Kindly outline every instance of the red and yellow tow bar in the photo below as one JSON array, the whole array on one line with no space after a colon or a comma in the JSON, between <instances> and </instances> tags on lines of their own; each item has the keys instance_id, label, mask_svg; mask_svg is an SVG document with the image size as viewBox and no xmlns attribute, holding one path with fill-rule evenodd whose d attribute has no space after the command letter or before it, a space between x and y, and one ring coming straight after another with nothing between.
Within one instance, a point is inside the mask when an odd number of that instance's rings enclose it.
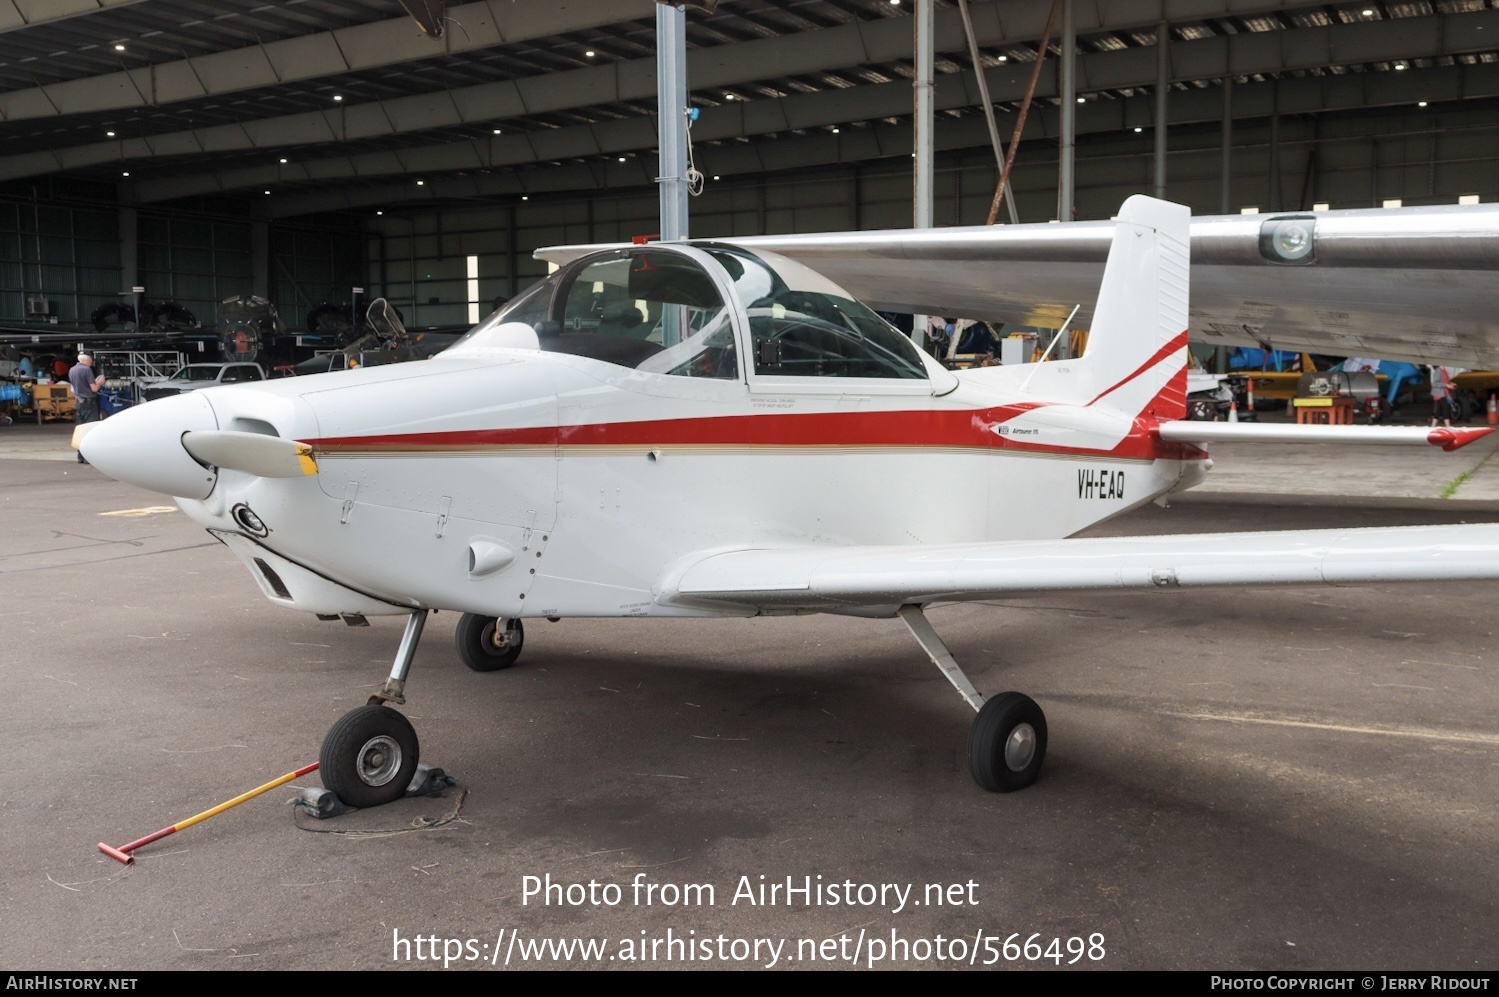
<instances>
[{"instance_id":1,"label":"red and yellow tow bar","mask_svg":"<svg viewBox=\"0 0 1499 997\"><path fill-rule=\"evenodd\" d=\"M133 864L134 860L132 853L141 847L206 820L291 781L319 769L317 762L284 775L212 808L125 845L116 848L103 842L98 843L99 851L127 865Z\"/></svg>"}]
</instances>

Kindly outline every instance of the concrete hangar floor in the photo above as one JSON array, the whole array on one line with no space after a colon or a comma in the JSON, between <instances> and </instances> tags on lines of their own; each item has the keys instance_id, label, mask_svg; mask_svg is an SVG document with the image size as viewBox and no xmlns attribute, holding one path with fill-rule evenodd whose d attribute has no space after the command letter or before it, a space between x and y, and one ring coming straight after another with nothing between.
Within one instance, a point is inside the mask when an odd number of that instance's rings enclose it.
<instances>
[{"instance_id":1,"label":"concrete hangar floor","mask_svg":"<svg viewBox=\"0 0 1499 997\"><path fill-rule=\"evenodd\" d=\"M64 427L0 429L0 677L7 691L0 961L11 969L282 968L755 965L1076 965L1115 968L1494 968L1499 965L1499 684L1494 583L1058 596L936 609L931 617L982 691L1026 690L1046 707L1052 741L1040 782L1014 795L985 794L966 773L967 710L897 621L806 618L711 622L566 621L532 626L518 666L485 676L466 670L448 640L456 616L436 616L415 660L406 711L421 734L423 759L456 775L467 794L457 818L439 827L386 836L310 833L295 826L286 787L144 849L128 869L94 849L131 840L315 759L327 726L381 683L401 630L395 617L356 630L271 607L230 554L175 512L109 515L162 502L72 462ZM1499 520L1488 439L1455 455L1298 449L1281 459L1220 448L1210 489L1103 526L1118 534ZM452 812L459 788L438 799L414 799L310 825L321 831L402 829ZM1454 499L1434 497L1467 471Z\"/></svg>"}]
</instances>

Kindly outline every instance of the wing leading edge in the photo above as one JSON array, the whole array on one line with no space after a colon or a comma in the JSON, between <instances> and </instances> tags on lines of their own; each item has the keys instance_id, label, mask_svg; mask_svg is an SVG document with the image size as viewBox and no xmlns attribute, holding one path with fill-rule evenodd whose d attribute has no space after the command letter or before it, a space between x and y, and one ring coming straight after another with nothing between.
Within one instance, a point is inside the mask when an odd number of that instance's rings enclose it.
<instances>
[{"instance_id":1,"label":"wing leading edge","mask_svg":"<svg viewBox=\"0 0 1499 997\"><path fill-rule=\"evenodd\" d=\"M1158 589L1222 586L1341 584L1499 578L1499 524L1081 539L929 546L822 547L711 552L682 561L661 583L659 601L670 604L750 607L764 611L858 612L910 604L1023 596L1058 590Z\"/></svg>"}]
</instances>

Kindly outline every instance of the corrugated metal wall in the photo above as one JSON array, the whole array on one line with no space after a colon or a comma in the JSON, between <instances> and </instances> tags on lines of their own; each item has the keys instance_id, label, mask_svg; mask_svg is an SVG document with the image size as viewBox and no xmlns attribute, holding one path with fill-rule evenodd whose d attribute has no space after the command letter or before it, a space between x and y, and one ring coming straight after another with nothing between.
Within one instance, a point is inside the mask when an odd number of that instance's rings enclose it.
<instances>
[{"instance_id":1,"label":"corrugated metal wall","mask_svg":"<svg viewBox=\"0 0 1499 997\"><path fill-rule=\"evenodd\" d=\"M1381 206L1388 198L1409 204L1455 203L1461 194L1499 200L1499 125L1489 101L1470 108L1379 110L1340 115L1286 117L1275 130L1278 165L1278 203L1272 203L1271 156L1272 127L1269 119L1234 123L1230 212L1253 206L1267 211L1307 209L1319 202L1338 208ZM530 254L546 245L624 241L656 231L658 203L653 189L571 196L542 195L510 205L439 211L415 209L368 218L371 293L383 291L419 324L466 321L465 257L478 255L481 313L547 272ZM691 202L691 230L694 238L907 227L911 220L911 176L899 161L888 161L753 178L709 179L705 193ZM1127 196L1151 189L1153 165L1149 135L1083 135L1078 148L1076 201L1079 219L1108 218ZM1168 197L1189 204L1197 214L1219 214L1221 182L1220 130L1214 125L1174 128L1168 158ZM987 215L997 176L988 150L940 155L935 183L934 217L939 225L981 224ZM1054 147L1031 143L1021 150L1014 179L1022 222L1043 222L1056 217L1056 160Z\"/></svg>"},{"instance_id":2,"label":"corrugated metal wall","mask_svg":"<svg viewBox=\"0 0 1499 997\"><path fill-rule=\"evenodd\" d=\"M231 295L248 295L252 290L253 272L250 223L142 212L139 217L137 245L140 286L145 287L148 304L173 301L191 311L203 325L215 323L218 303Z\"/></svg>"},{"instance_id":3,"label":"corrugated metal wall","mask_svg":"<svg viewBox=\"0 0 1499 997\"><path fill-rule=\"evenodd\" d=\"M256 261L255 225L244 202L231 199L202 200L180 210L136 210L135 273L124 273L121 209L112 203L113 187L62 180L0 188L0 323L50 325L49 317L26 315L26 299L41 297L52 302L52 317L61 325L88 324L92 312L105 303L130 301L129 290L135 284L145 287L148 305L173 301L190 310L205 327L216 324L219 303L228 297L253 293L258 270L289 329L302 329L307 311L323 302L347 303L351 288L362 283L366 272L362 220L352 216L321 216L269 224L264 260Z\"/></svg>"},{"instance_id":4,"label":"corrugated metal wall","mask_svg":"<svg viewBox=\"0 0 1499 997\"><path fill-rule=\"evenodd\" d=\"M349 302L352 288L363 283L365 265L362 236L352 219L330 219L326 227L277 225L270 233L270 279L271 297L289 331L305 330L307 312L325 302L344 304ZM343 223L341 228L332 227L335 222Z\"/></svg>"},{"instance_id":5,"label":"corrugated metal wall","mask_svg":"<svg viewBox=\"0 0 1499 997\"><path fill-rule=\"evenodd\" d=\"M0 318L17 321L25 320L25 299L39 297L51 300L55 317L62 323L84 322L96 307L116 299L120 286L120 264L117 219L114 209L93 209L46 203L0 200Z\"/></svg>"}]
</instances>

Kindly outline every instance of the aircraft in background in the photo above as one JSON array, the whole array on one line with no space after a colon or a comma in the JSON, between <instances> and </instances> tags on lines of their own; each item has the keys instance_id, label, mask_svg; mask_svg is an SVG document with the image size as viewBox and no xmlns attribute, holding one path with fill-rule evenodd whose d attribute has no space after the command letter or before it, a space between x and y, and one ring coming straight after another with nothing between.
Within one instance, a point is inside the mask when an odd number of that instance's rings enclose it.
<instances>
[{"instance_id":1,"label":"aircraft in background","mask_svg":"<svg viewBox=\"0 0 1499 997\"><path fill-rule=\"evenodd\" d=\"M382 691L332 725L319 757L324 783L346 802L361 807L400 797L418 763L418 736L400 712L412 657L431 609L458 610L457 651L478 672L510 667L522 651L525 619L585 617L734 617L810 613L899 618L977 715L969 737L970 772L988 790L1017 790L1036 779L1048 746L1043 710L1019 691L980 696L924 616L930 603L1020 596L1055 590L1331 583L1499 577L1499 525L1064 540L1096 523L1203 480L1211 464L1204 444L1224 438L1461 445L1491 430L1239 425L1185 421L1190 217L1185 207L1138 196L1126 201L1114 226L1085 355L1073 360L948 371L828 277L753 240L554 251L563 265L433 360L206 390L140 407L79 430L81 453L106 475L165 494L241 559L271 602L331 619L403 614L408 622ZM1058 225L986 229L996 241L1048 237Z\"/></svg>"}]
</instances>

